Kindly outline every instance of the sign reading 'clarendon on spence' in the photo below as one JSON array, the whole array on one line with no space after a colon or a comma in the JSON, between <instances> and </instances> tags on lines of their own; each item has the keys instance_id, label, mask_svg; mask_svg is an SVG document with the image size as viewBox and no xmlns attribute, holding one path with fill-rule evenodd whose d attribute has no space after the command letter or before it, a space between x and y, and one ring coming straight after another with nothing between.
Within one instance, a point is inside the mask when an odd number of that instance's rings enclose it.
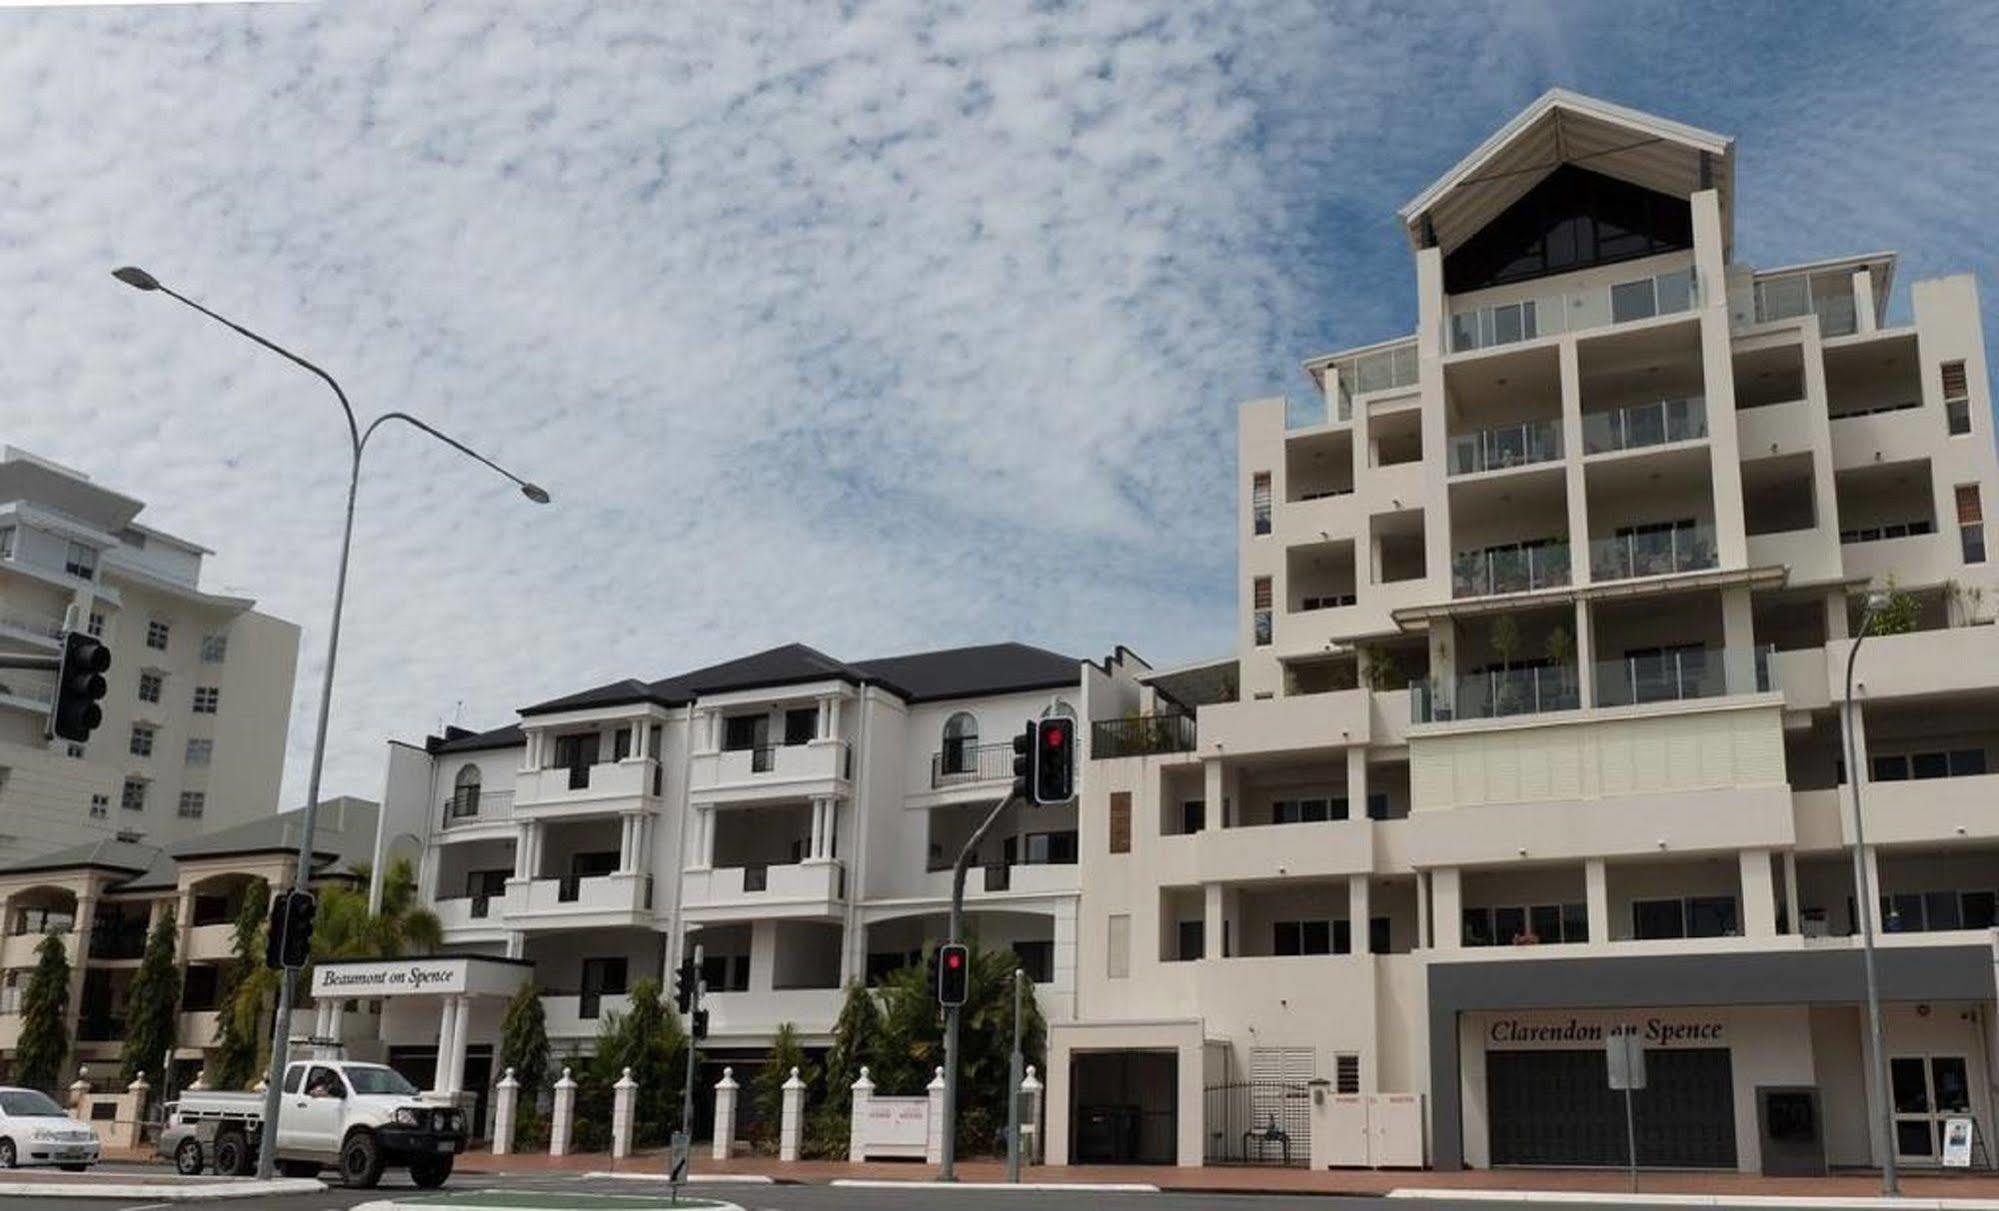
<instances>
[{"instance_id":1,"label":"sign reading 'clarendon on spence'","mask_svg":"<svg viewBox=\"0 0 1999 1211\"><path fill-rule=\"evenodd\" d=\"M1647 1045L1660 1046L1722 1043L1725 1039L1725 1027L1721 1021L1655 1016L1629 1020L1590 1020L1574 1017L1547 1019L1500 1018L1491 1022L1486 1034L1488 1043L1514 1046L1575 1044L1600 1045L1612 1031L1627 1028L1636 1030Z\"/></svg>"}]
</instances>

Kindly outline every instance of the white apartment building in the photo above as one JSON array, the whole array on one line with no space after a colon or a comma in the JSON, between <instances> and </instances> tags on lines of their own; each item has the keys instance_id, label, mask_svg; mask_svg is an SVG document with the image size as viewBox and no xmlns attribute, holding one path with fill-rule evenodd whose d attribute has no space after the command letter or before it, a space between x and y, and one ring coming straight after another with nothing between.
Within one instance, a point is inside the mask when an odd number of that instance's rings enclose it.
<instances>
[{"instance_id":1,"label":"white apartment building","mask_svg":"<svg viewBox=\"0 0 1999 1211\"><path fill-rule=\"evenodd\" d=\"M1319 1099L1348 1093L1420 1096L1431 1166L1624 1164L1622 1105L1606 1087L1603 1033L1630 1025L1645 1036L1651 1086L1636 1097L1639 1164L1728 1168L1937 1162L1941 1119L1970 1114L1991 1142L1999 1053L1994 926L1999 917L1999 642L1982 510L1999 490L1977 291L1968 274L1914 282L1894 306L1895 255L1877 252L1762 270L1738 258L1733 139L1557 90L1512 120L1399 212L1414 262L1415 331L1308 362L1310 401L1247 403L1239 420L1240 628L1236 659L1101 688L1130 700L1083 707L1096 720L1078 816L1081 897L1072 1016L1050 1030L1049 1159L1205 1163L1305 1156ZM1841 760L1844 670L1867 591L1893 587L1905 632L1868 638L1858 657L1856 763ZM1877 1089L1868 1049L1856 911L1875 916L1892 1088ZM1847 777L1865 794L1866 875L1879 897L1854 890Z\"/></svg>"},{"instance_id":2,"label":"white apartment building","mask_svg":"<svg viewBox=\"0 0 1999 1211\"><path fill-rule=\"evenodd\" d=\"M711 1025L705 1063L754 1065L781 1024L791 1023L809 1048L828 1044L846 984L902 967L944 936L952 863L977 824L1010 789L1013 736L1027 720L1138 695L1122 652L1102 666L1011 642L849 664L797 643L657 681L626 680L521 709L517 724L390 746L377 865L403 854L420 860L422 892L443 920L449 962L423 987L378 986L360 964L341 988L383 995L379 1024L337 1023L354 1053L378 1053L423 1085L472 1097L481 1123L506 998L526 980L541 988L550 1039L558 1053L587 1050L638 979L662 979L697 943L703 950ZM1074 804L1009 810L986 839L967 884L967 923L983 946L1013 948L1036 983L1042 1011L1056 1021L1073 1014L1079 885Z\"/></svg>"},{"instance_id":3,"label":"white apartment building","mask_svg":"<svg viewBox=\"0 0 1999 1211\"><path fill-rule=\"evenodd\" d=\"M278 805L298 645L298 627L256 611L251 599L208 592L199 586L205 548L139 523L142 502L94 482L81 473L11 447L0 450L0 652L56 655L68 610L114 653L102 725L84 746L47 738L47 721L55 680L53 673L0 671L0 860L16 862L118 835L159 847L212 830L271 815Z\"/></svg>"}]
</instances>

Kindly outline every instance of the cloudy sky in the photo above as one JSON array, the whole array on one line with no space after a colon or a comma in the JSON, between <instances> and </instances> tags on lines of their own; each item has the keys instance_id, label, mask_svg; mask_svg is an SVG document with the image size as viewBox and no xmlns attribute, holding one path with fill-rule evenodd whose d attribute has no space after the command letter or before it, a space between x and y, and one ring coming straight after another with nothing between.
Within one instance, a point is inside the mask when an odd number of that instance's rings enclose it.
<instances>
[{"instance_id":1,"label":"cloudy sky","mask_svg":"<svg viewBox=\"0 0 1999 1211\"><path fill-rule=\"evenodd\" d=\"M286 795L302 797L344 482L343 432L331 397L302 373L164 301L117 287L108 268L133 261L331 367L363 411L413 410L550 487L557 504L537 510L492 475L407 431L389 431L368 453L326 789L377 795L384 738L506 721L515 706L618 676L655 676L796 638L850 659L1011 637L1093 657L1122 641L1159 664L1226 652L1233 629L1232 409L1243 398L1302 391L1301 358L1407 330L1414 300L1393 210L1544 88L1561 84L1739 137L1739 252L1764 265L1888 246L1905 254L1897 308L1912 276L1993 265L1995 23L1971 5L1425 4L675 4L453 2L0 10L0 436L148 500L147 521L216 548L207 581L305 626Z\"/></svg>"}]
</instances>

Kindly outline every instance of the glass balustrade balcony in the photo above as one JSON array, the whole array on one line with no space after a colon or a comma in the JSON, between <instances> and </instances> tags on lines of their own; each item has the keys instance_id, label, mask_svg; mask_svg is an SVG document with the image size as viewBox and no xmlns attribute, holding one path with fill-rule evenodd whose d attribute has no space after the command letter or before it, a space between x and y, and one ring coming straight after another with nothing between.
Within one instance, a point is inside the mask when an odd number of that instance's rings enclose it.
<instances>
[{"instance_id":1,"label":"glass balustrade balcony","mask_svg":"<svg viewBox=\"0 0 1999 1211\"><path fill-rule=\"evenodd\" d=\"M1420 681L1411 686L1412 722L1421 723L1451 720L1483 719L1580 709L1578 669L1573 666L1554 666L1491 671L1461 675L1450 685Z\"/></svg>"},{"instance_id":2,"label":"glass balustrade balcony","mask_svg":"<svg viewBox=\"0 0 1999 1211\"><path fill-rule=\"evenodd\" d=\"M1587 413L1582 417L1585 454L1589 455L1642 448L1706 437L1708 432L1704 402L1702 396L1654 401L1605 412Z\"/></svg>"},{"instance_id":3,"label":"glass balustrade balcony","mask_svg":"<svg viewBox=\"0 0 1999 1211\"><path fill-rule=\"evenodd\" d=\"M1552 541L1540 545L1461 552L1453 558L1453 598L1468 598L1529 591L1545 588L1567 586L1571 581L1570 545L1565 541Z\"/></svg>"},{"instance_id":4,"label":"glass balustrade balcony","mask_svg":"<svg viewBox=\"0 0 1999 1211\"><path fill-rule=\"evenodd\" d=\"M1562 457L1561 428L1556 420L1542 420L1488 429L1452 437L1450 447L1450 475L1463 475L1554 461Z\"/></svg>"},{"instance_id":5,"label":"glass balustrade balcony","mask_svg":"<svg viewBox=\"0 0 1999 1211\"><path fill-rule=\"evenodd\" d=\"M1718 563L1718 551L1714 526L1703 524L1642 529L1610 538L1593 540L1590 545L1592 579L1601 582L1661 575L1715 568Z\"/></svg>"},{"instance_id":6,"label":"glass balustrade balcony","mask_svg":"<svg viewBox=\"0 0 1999 1211\"><path fill-rule=\"evenodd\" d=\"M1570 331L1578 331L1688 311L1698 304L1699 292L1696 272L1689 268L1590 290L1559 293L1455 313L1450 318L1450 348L1455 352L1500 346Z\"/></svg>"},{"instance_id":7,"label":"glass balustrade balcony","mask_svg":"<svg viewBox=\"0 0 1999 1211\"><path fill-rule=\"evenodd\" d=\"M1739 670L1730 669L1724 649L1695 647L1663 650L1595 663L1594 704L1609 707L1699 699L1774 690L1771 646L1755 647L1749 667Z\"/></svg>"}]
</instances>

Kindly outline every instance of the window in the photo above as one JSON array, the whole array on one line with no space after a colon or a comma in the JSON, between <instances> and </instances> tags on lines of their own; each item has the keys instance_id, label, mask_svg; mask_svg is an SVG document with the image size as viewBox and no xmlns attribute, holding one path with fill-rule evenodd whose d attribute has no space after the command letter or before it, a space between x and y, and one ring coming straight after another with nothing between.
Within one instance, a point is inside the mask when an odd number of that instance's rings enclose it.
<instances>
[{"instance_id":1,"label":"window","mask_svg":"<svg viewBox=\"0 0 1999 1211\"><path fill-rule=\"evenodd\" d=\"M219 703L219 687L204 686L195 688L192 707L194 714L216 714Z\"/></svg>"},{"instance_id":2,"label":"window","mask_svg":"<svg viewBox=\"0 0 1999 1211\"><path fill-rule=\"evenodd\" d=\"M283 1092L294 1094L298 1092L305 1070L304 1065L295 1065L288 1070L283 1081Z\"/></svg>"},{"instance_id":3,"label":"window","mask_svg":"<svg viewBox=\"0 0 1999 1211\"><path fill-rule=\"evenodd\" d=\"M1977 776L1988 772L1985 751L1981 748L1964 748L1945 751L1936 751L1908 754L1887 754L1874 756L1870 762L1870 779L1874 781L1896 781L1953 777Z\"/></svg>"},{"instance_id":4,"label":"window","mask_svg":"<svg viewBox=\"0 0 1999 1211\"><path fill-rule=\"evenodd\" d=\"M1108 851L1113 854L1129 853L1131 848L1131 823L1132 801L1130 792L1112 792L1109 798L1108 829Z\"/></svg>"},{"instance_id":5,"label":"window","mask_svg":"<svg viewBox=\"0 0 1999 1211\"><path fill-rule=\"evenodd\" d=\"M979 732L976 718L968 712L956 712L946 722L943 729L940 753L940 772L946 775L961 775L975 772Z\"/></svg>"},{"instance_id":6,"label":"window","mask_svg":"<svg viewBox=\"0 0 1999 1211\"><path fill-rule=\"evenodd\" d=\"M784 714L784 743L788 746L806 745L817 737L819 721L819 712L816 706L787 709Z\"/></svg>"},{"instance_id":7,"label":"window","mask_svg":"<svg viewBox=\"0 0 1999 1211\"><path fill-rule=\"evenodd\" d=\"M163 679L159 673L144 672L140 675L137 694L141 701L155 704L160 703Z\"/></svg>"},{"instance_id":8,"label":"window","mask_svg":"<svg viewBox=\"0 0 1999 1211\"><path fill-rule=\"evenodd\" d=\"M1334 1092L1338 1094L1356 1094L1360 1092L1360 1069L1359 1056L1354 1053L1337 1053L1334 1058Z\"/></svg>"},{"instance_id":9,"label":"window","mask_svg":"<svg viewBox=\"0 0 1999 1211\"><path fill-rule=\"evenodd\" d=\"M1693 246L1689 203L1573 165L1564 165L1555 170L1444 259L1444 289L1457 295L1504 282L1520 281Z\"/></svg>"},{"instance_id":10,"label":"window","mask_svg":"<svg viewBox=\"0 0 1999 1211\"><path fill-rule=\"evenodd\" d=\"M170 633L169 623L155 619L148 622L146 641L146 646L150 649L163 651L167 649Z\"/></svg>"},{"instance_id":11,"label":"window","mask_svg":"<svg viewBox=\"0 0 1999 1211\"><path fill-rule=\"evenodd\" d=\"M1205 827L1205 800L1199 799L1183 801L1181 808L1181 832L1190 834L1202 831Z\"/></svg>"},{"instance_id":12,"label":"window","mask_svg":"<svg viewBox=\"0 0 1999 1211\"><path fill-rule=\"evenodd\" d=\"M145 779L133 778L126 778L123 784L121 794L121 809L128 811L144 811L148 784Z\"/></svg>"},{"instance_id":13,"label":"window","mask_svg":"<svg viewBox=\"0 0 1999 1211\"><path fill-rule=\"evenodd\" d=\"M86 749L83 744L71 743L66 746L66 752L68 757L74 759L81 760L85 758Z\"/></svg>"},{"instance_id":14,"label":"window","mask_svg":"<svg viewBox=\"0 0 1999 1211\"><path fill-rule=\"evenodd\" d=\"M1130 971L1130 915L1120 914L1107 917L1107 977L1113 979L1129 978Z\"/></svg>"},{"instance_id":15,"label":"window","mask_svg":"<svg viewBox=\"0 0 1999 1211\"><path fill-rule=\"evenodd\" d=\"M205 804L205 793L198 791L183 791L179 797L177 815L181 818L199 819L203 815Z\"/></svg>"},{"instance_id":16,"label":"window","mask_svg":"<svg viewBox=\"0 0 1999 1211\"><path fill-rule=\"evenodd\" d=\"M108 817L110 800L108 795L102 794L91 794L90 799L89 816L93 819L104 819Z\"/></svg>"},{"instance_id":17,"label":"window","mask_svg":"<svg viewBox=\"0 0 1999 1211\"><path fill-rule=\"evenodd\" d=\"M1253 523L1253 534L1260 536L1271 533L1271 500L1272 490L1271 475L1267 472L1256 472L1252 478L1251 504Z\"/></svg>"},{"instance_id":18,"label":"window","mask_svg":"<svg viewBox=\"0 0 1999 1211\"><path fill-rule=\"evenodd\" d=\"M1978 485L1958 485L1955 489L1955 500L1960 533L1962 558L1966 565L1985 562L1985 547L1982 525L1982 507Z\"/></svg>"},{"instance_id":19,"label":"window","mask_svg":"<svg viewBox=\"0 0 1999 1211\"><path fill-rule=\"evenodd\" d=\"M185 753L185 764L189 766L205 767L211 764L213 751L213 739L199 738L188 740Z\"/></svg>"},{"instance_id":20,"label":"window","mask_svg":"<svg viewBox=\"0 0 1999 1211\"><path fill-rule=\"evenodd\" d=\"M621 762L629 758L632 752L633 730L629 727L618 728L613 734L612 755L611 761L616 762Z\"/></svg>"},{"instance_id":21,"label":"window","mask_svg":"<svg viewBox=\"0 0 1999 1211\"><path fill-rule=\"evenodd\" d=\"M87 632L90 636L98 638L103 637L106 625L106 619L104 613L94 611L89 614L87 625Z\"/></svg>"},{"instance_id":22,"label":"window","mask_svg":"<svg viewBox=\"0 0 1999 1211\"><path fill-rule=\"evenodd\" d=\"M0 528L0 559L12 559L15 551L16 533L16 527L9 526Z\"/></svg>"},{"instance_id":23,"label":"window","mask_svg":"<svg viewBox=\"0 0 1999 1211\"><path fill-rule=\"evenodd\" d=\"M1272 580L1266 576L1253 579L1252 587L1254 644L1258 646L1268 646L1272 641Z\"/></svg>"},{"instance_id":24,"label":"window","mask_svg":"<svg viewBox=\"0 0 1999 1211\"><path fill-rule=\"evenodd\" d=\"M212 633L203 635L201 642L200 658L203 663L222 663L226 659L227 641L227 634Z\"/></svg>"},{"instance_id":25,"label":"window","mask_svg":"<svg viewBox=\"0 0 1999 1211\"><path fill-rule=\"evenodd\" d=\"M1964 361L1944 362L1941 367L1942 394L1946 413L1948 433L1954 436L1969 433L1971 428L1971 417L1967 374Z\"/></svg>"},{"instance_id":26,"label":"window","mask_svg":"<svg viewBox=\"0 0 1999 1211\"><path fill-rule=\"evenodd\" d=\"M764 747L767 741L769 720L766 714L739 715L724 717L723 751L741 751Z\"/></svg>"},{"instance_id":27,"label":"window","mask_svg":"<svg viewBox=\"0 0 1999 1211\"><path fill-rule=\"evenodd\" d=\"M93 579L97 568L98 552L96 548L72 540L68 545L65 567L65 571L69 574L83 579Z\"/></svg>"},{"instance_id":28,"label":"window","mask_svg":"<svg viewBox=\"0 0 1999 1211\"><path fill-rule=\"evenodd\" d=\"M1180 921L1177 926L1177 944L1175 957L1181 961L1195 961L1203 958L1205 925L1202 920Z\"/></svg>"},{"instance_id":29,"label":"window","mask_svg":"<svg viewBox=\"0 0 1999 1211\"><path fill-rule=\"evenodd\" d=\"M1026 834L1024 838L1025 864L1034 865L1074 865L1077 860L1077 834L1073 831L1052 831Z\"/></svg>"},{"instance_id":30,"label":"window","mask_svg":"<svg viewBox=\"0 0 1999 1211\"><path fill-rule=\"evenodd\" d=\"M1694 896L1681 899L1634 901L1632 905L1634 938L1642 939L1719 937L1739 934L1735 899L1727 896L1709 897Z\"/></svg>"},{"instance_id":31,"label":"window","mask_svg":"<svg viewBox=\"0 0 1999 1211\"><path fill-rule=\"evenodd\" d=\"M1333 933L1335 924L1345 925L1345 922L1316 921L1273 922L1273 954L1280 956L1321 955L1345 952L1345 948L1335 949Z\"/></svg>"},{"instance_id":32,"label":"window","mask_svg":"<svg viewBox=\"0 0 1999 1211\"><path fill-rule=\"evenodd\" d=\"M1053 942L1045 941L1017 941L1012 944L1012 949L1029 980L1037 984L1045 984L1052 981Z\"/></svg>"},{"instance_id":33,"label":"window","mask_svg":"<svg viewBox=\"0 0 1999 1211\"><path fill-rule=\"evenodd\" d=\"M1468 947L1504 945L1574 943L1588 940L1586 905L1577 903L1468 908L1463 911L1463 944Z\"/></svg>"},{"instance_id":34,"label":"window","mask_svg":"<svg viewBox=\"0 0 1999 1211\"><path fill-rule=\"evenodd\" d=\"M156 729L150 725L134 723L131 728L129 748L132 755L146 757L152 756Z\"/></svg>"}]
</instances>

